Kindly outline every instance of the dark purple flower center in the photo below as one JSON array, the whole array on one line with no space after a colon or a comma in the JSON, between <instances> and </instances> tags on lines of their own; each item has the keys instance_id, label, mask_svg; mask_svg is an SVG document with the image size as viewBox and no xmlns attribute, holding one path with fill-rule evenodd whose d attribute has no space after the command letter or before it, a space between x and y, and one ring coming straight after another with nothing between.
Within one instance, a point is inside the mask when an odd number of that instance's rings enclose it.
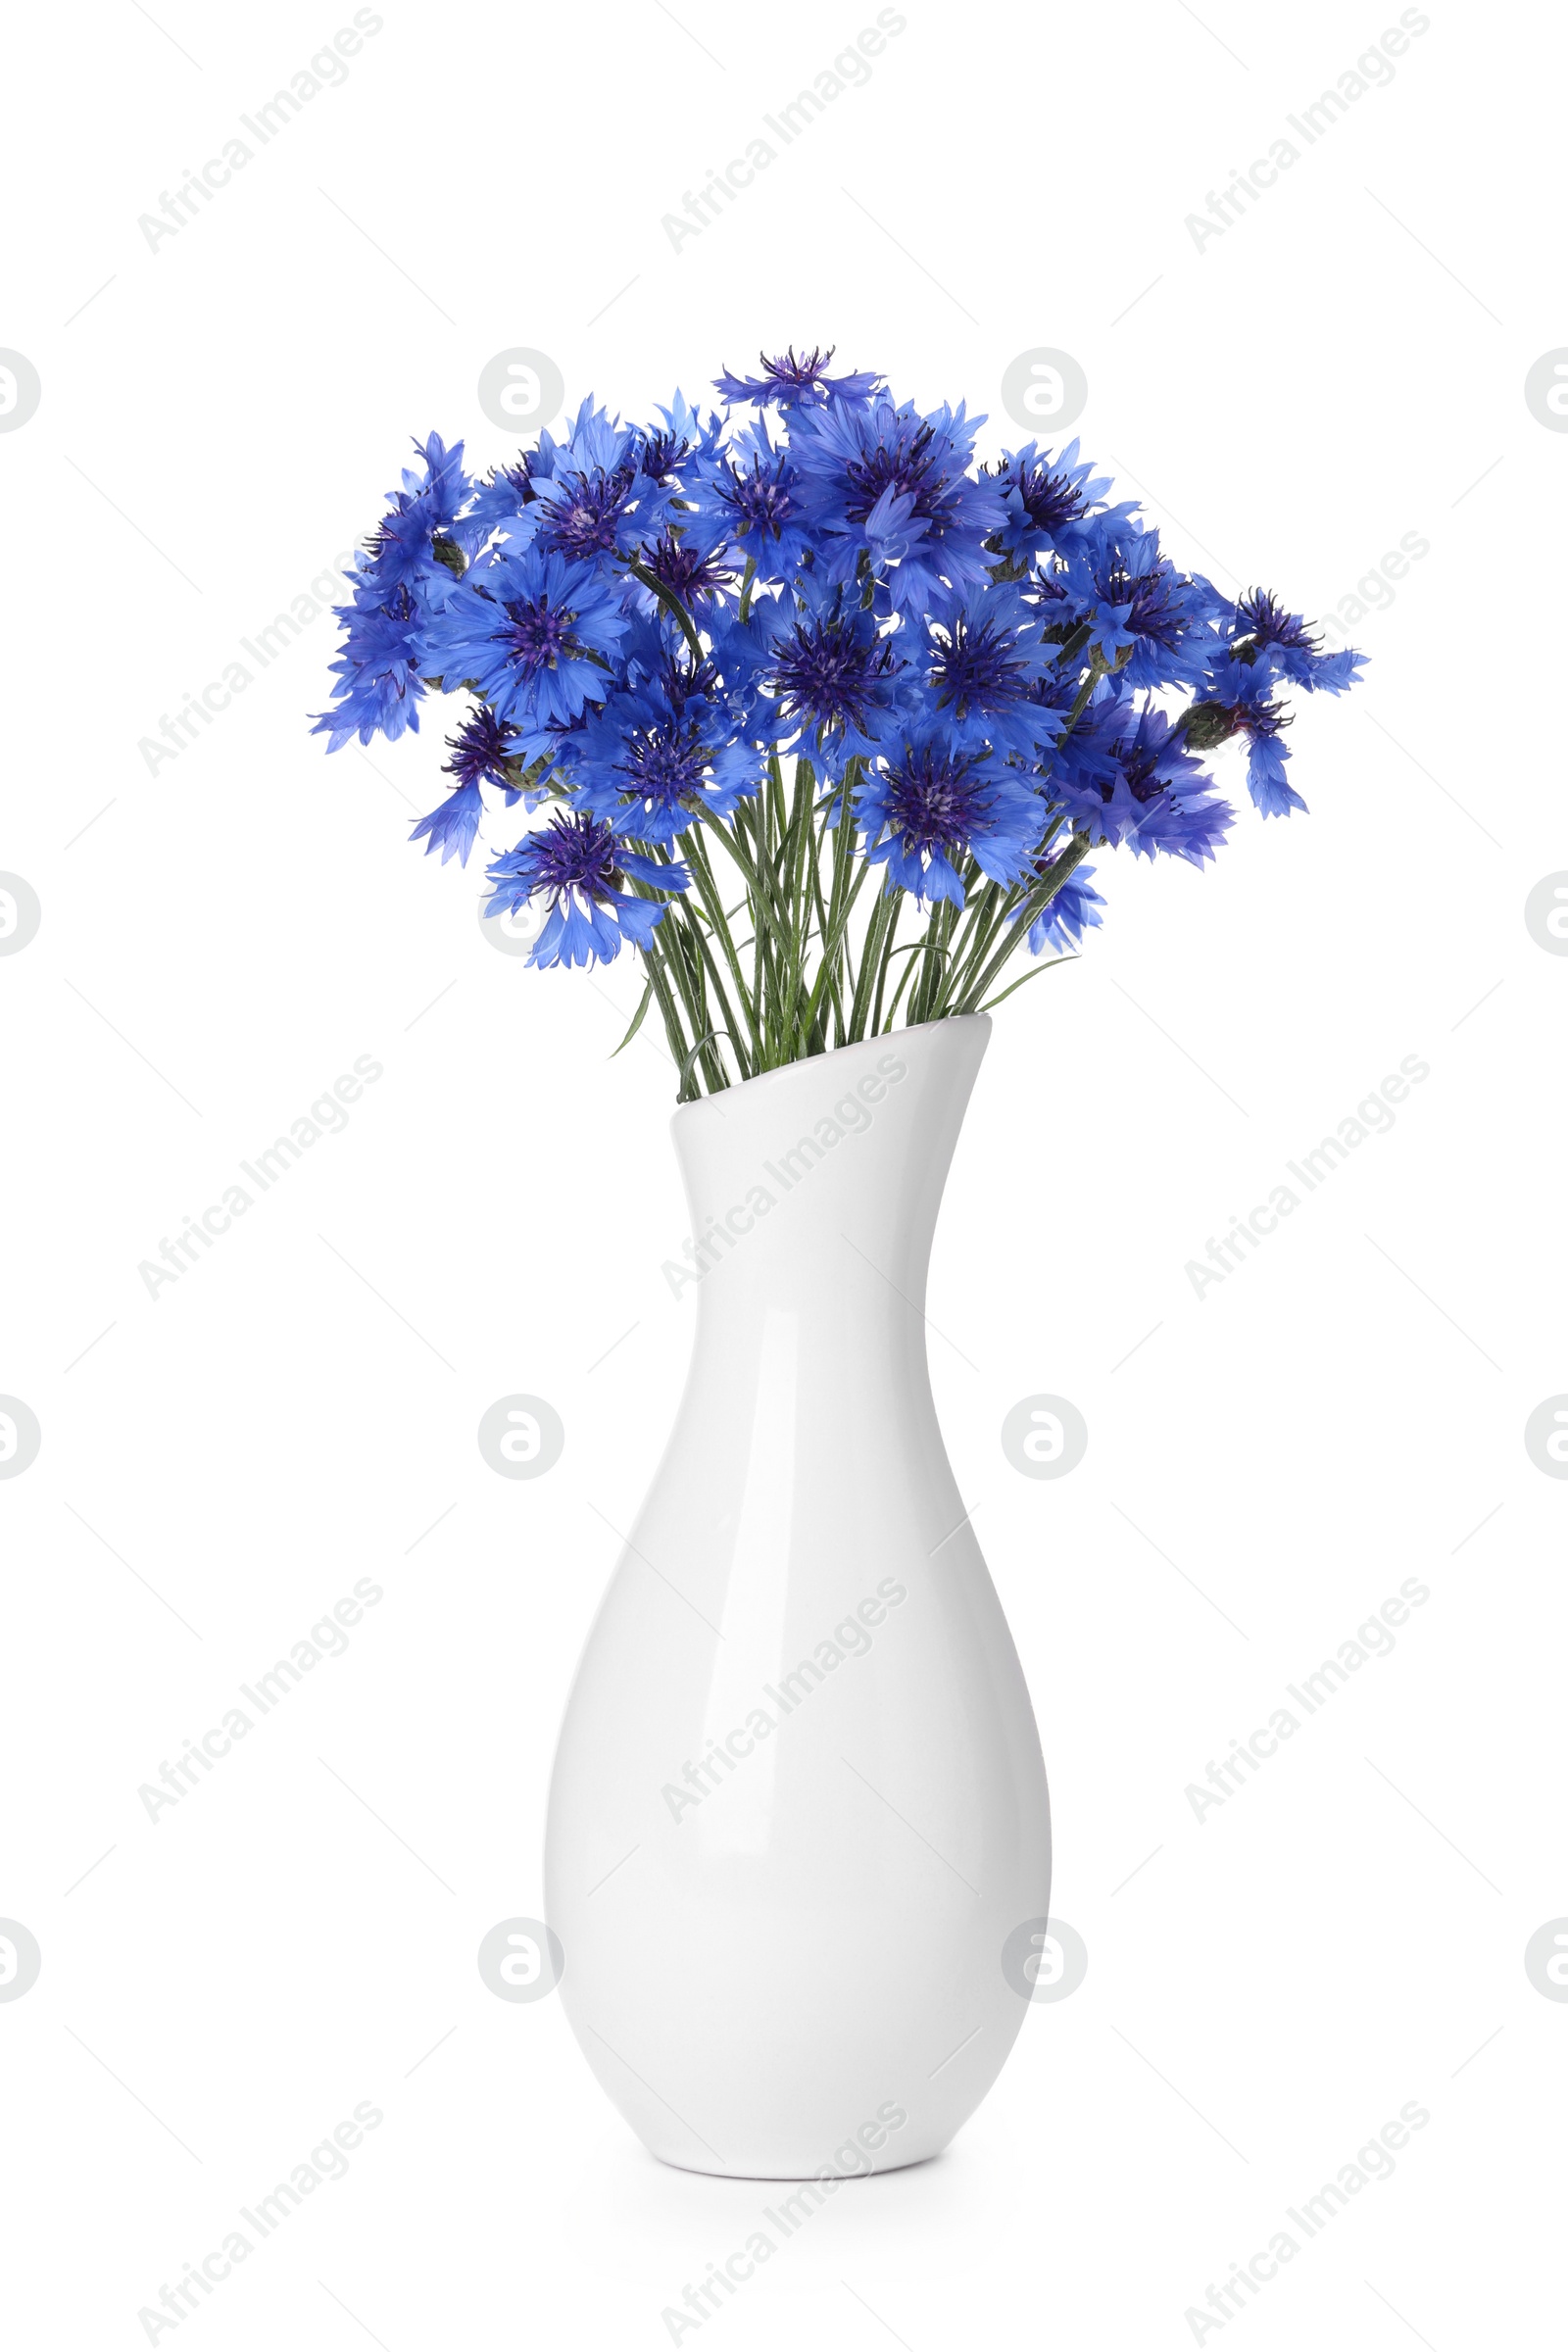
<instances>
[{"instance_id":1,"label":"dark purple flower center","mask_svg":"<svg viewBox=\"0 0 1568 2352\"><path fill-rule=\"evenodd\" d=\"M890 437L845 466L851 495L846 505L847 517L863 523L889 487L898 496L913 496L913 514L924 520L941 522L951 504L951 493L942 475L933 427L916 419L899 419L888 427Z\"/></svg>"},{"instance_id":2,"label":"dark purple flower center","mask_svg":"<svg viewBox=\"0 0 1568 2352\"><path fill-rule=\"evenodd\" d=\"M1255 591L1239 602L1236 609L1237 635L1251 637L1259 648L1276 644L1294 651L1315 652L1321 642L1309 632L1299 616L1290 614L1278 604L1270 592Z\"/></svg>"},{"instance_id":3,"label":"dark purple flower center","mask_svg":"<svg viewBox=\"0 0 1568 2352\"><path fill-rule=\"evenodd\" d=\"M988 786L974 771L973 762L957 755L926 746L907 750L901 765L890 768L883 781L882 795L890 827L901 834L907 850L953 852L962 847L987 814L991 797Z\"/></svg>"},{"instance_id":4,"label":"dark purple flower center","mask_svg":"<svg viewBox=\"0 0 1568 2352\"><path fill-rule=\"evenodd\" d=\"M852 400L863 399L879 379L872 373L858 372L834 378L825 371L834 355L834 346L824 352L815 348L798 358L792 346L784 355L770 357L764 352L759 354L762 377L738 379L725 370L714 382L727 401L743 401L762 406L772 402L784 410L821 407L834 396Z\"/></svg>"},{"instance_id":5,"label":"dark purple flower center","mask_svg":"<svg viewBox=\"0 0 1568 2352\"><path fill-rule=\"evenodd\" d=\"M690 442L667 431L647 434L641 443L639 461L642 472L654 480L662 480L674 470L691 447Z\"/></svg>"},{"instance_id":6,"label":"dark purple flower center","mask_svg":"<svg viewBox=\"0 0 1568 2352\"><path fill-rule=\"evenodd\" d=\"M549 503L549 514L536 542L543 551L557 552L579 561L614 551L628 492L636 478L634 466L622 465L608 473L598 468L591 474L572 474L539 492Z\"/></svg>"},{"instance_id":7,"label":"dark purple flower center","mask_svg":"<svg viewBox=\"0 0 1568 2352\"><path fill-rule=\"evenodd\" d=\"M505 785L509 783L503 762L515 757L516 728L498 718L489 706L483 705L467 718L455 736L447 740L453 756L444 765L466 787L484 781Z\"/></svg>"},{"instance_id":8,"label":"dark purple flower center","mask_svg":"<svg viewBox=\"0 0 1568 2352\"><path fill-rule=\"evenodd\" d=\"M524 450L514 465L499 469L495 478L505 481L514 491L523 505L533 503L538 495L532 483L531 470L535 453Z\"/></svg>"},{"instance_id":9,"label":"dark purple flower center","mask_svg":"<svg viewBox=\"0 0 1568 2352\"><path fill-rule=\"evenodd\" d=\"M701 663L666 651L660 662L659 682L663 700L678 716L682 714L688 702L697 697L711 701L721 688L717 667L710 657L705 657Z\"/></svg>"},{"instance_id":10,"label":"dark purple flower center","mask_svg":"<svg viewBox=\"0 0 1568 2352\"><path fill-rule=\"evenodd\" d=\"M718 496L736 516L741 533L760 532L778 539L796 512L795 501L782 479L782 460L768 472L758 460L748 473L742 473L731 464L726 466L727 479L720 484Z\"/></svg>"},{"instance_id":11,"label":"dark purple flower center","mask_svg":"<svg viewBox=\"0 0 1568 2352\"><path fill-rule=\"evenodd\" d=\"M578 891L593 899L604 899L618 888L619 877L615 869L616 839L609 823L595 817L556 815L540 830L530 835L514 855L519 877L529 880L532 890Z\"/></svg>"},{"instance_id":12,"label":"dark purple flower center","mask_svg":"<svg viewBox=\"0 0 1568 2352\"><path fill-rule=\"evenodd\" d=\"M733 582L733 573L716 555L708 554L667 526L653 549L644 551L643 562L656 578L689 608L694 604L709 601L724 592Z\"/></svg>"},{"instance_id":13,"label":"dark purple flower center","mask_svg":"<svg viewBox=\"0 0 1568 2352\"><path fill-rule=\"evenodd\" d=\"M1112 752L1133 798L1143 807L1160 798L1168 787L1156 772L1160 762L1161 747L1149 743L1142 735L1118 741L1112 746ZM1108 803L1112 796L1112 785L1102 783L1102 799Z\"/></svg>"},{"instance_id":14,"label":"dark purple flower center","mask_svg":"<svg viewBox=\"0 0 1568 2352\"><path fill-rule=\"evenodd\" d=\"M504 606L508 623L498 634L508 649L508 657L514 665L531 677L546 668L553 668L578 651L570 632L576 613L552 606L546 596L511 601Z\"/></svg>"},{"instance_id":15,"label":"dark purple flower center","mask_svg":"<svg viewBox=\"0 0 1568 2352\"><path fill-rule=\"evenodd\" d=\"M1057 531L1084 512L1083 493L1067 472L1053 472L1045 463L1026 465L1015 461L1011 466L1001 468L1003 480L1014 489L1032 525L1050 534Z\"/></svg>"},{"instance_id":16,"label":"dark purple flower center","mask_svg":"<svg viewBox=\"0 0 1568 2352\"><path fill-rule=\"evenodd\" d=\"M822 725L862 729L880 688L898 665L892 648L875 636L867 637L837 623L817 623L808 630L797 623L791 643L779 654L776 665L776 689L788 713Z\"/></svg>"},{"instance_id":17,"label":"dark purple flower center","mask_svg":"<svg viewBox=\"0 0 1568 2352\"><path fill-rule=\"evenodd\" d=\"M1176 574L1162 558L1152 570L1133 577L1118 558L1094 574L1096 588L1105 603L1118 608L1129 607L1125 625L1132 634L1151 640L1169 653L1178 649L1185 618L1173 593Z\"/></svg>"},{"instance_id":18,"label":"dark purple flower center","mask_svg":"<svg viewBox=\"0 0 1568 2352\"><path fill-rule=\"evenodd\" d=\"M825 353L814 347L810 353L797 358L792 345L784 355L770 358L760 353L760 362L766 375L781 386L796 390L805 389L814 384L824 373L836 347L829 347Z\"/></svg>"},{"instance_id":19,"label":"dark purple flower center","mask_svg":"<svg viewBox=\"0 0 1568 2352\"><path fill-rule=\"evenodd\" d=\"M621 758L614 763L616 774L623 779L620 789L630 796L662 808L685 806L702 792L710 760L695 723L681 728L635 728L623 740Z\"/></svg>"},{"instance_id":20,"label":"dark purple flower center","mask_svg":"<svg viewBox=\"0 0 1568 2352\"><path fill-rule=\"evenodd\" d=\"M1001 628L989 615L976 627L961 613L954 622L947 641L933 660L932 678L940 704L955 706L961 714L972 709L984 710L1024 699L1031 676L1018 638L1010 628Z\"/></svg>"}]
</instances>

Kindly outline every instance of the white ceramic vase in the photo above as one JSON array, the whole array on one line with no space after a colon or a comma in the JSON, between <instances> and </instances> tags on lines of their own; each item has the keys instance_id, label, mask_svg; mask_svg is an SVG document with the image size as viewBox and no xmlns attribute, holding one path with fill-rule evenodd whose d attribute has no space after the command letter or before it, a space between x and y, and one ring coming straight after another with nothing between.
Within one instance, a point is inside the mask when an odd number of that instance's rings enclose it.
<instances>
[{"instance_id":1,"label":"white ceramic vase","mask_svg":"<svg viewBox=\"0 0 1568 2352\"><path fill-rule=\"evenodd\" d=\"M546 1913L564 1950L563 2001L602 2086L656 2156L695 2172L783 2180L897 2168L936 2154L976 2107L1000 2071L1028 2005L1003 1946L1049 1911L1050 1811L1039 1740L1017 1654L948 1463L929 1387L923 1311L928 1258L945 1178L992 1023L972 1015L892 1033L780 1069L679 1109L671 1122L700 1254L687 1298L696 1315L695 1352L672 1437L593 1626L566 1709L551 1788L546 1860Z\"/></svg>"}]
</instances>

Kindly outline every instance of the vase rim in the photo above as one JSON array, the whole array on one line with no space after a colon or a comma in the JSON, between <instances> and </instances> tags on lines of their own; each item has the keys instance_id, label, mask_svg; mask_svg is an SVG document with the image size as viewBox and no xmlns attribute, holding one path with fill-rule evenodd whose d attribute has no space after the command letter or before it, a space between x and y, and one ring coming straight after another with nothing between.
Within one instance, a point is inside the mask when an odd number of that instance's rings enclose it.
<instances>
[{"instance_id":1,"label":"vase rim","mask_svg":"<svg viewBox=\"0 0 1568 2352\"><path fill-rule=\"evenodd\" d=\"M749 1095L805 1068L824 1065L838 1058L864 1052L876 1046L888 1051L898 1041L977 1026L988 1034L993 1026L991 1015L985 1012L947 1015L937 1020L908 1025L830 1049L825 1054L799 1057L714 1094L706 1094L677 1106L671 1121L672 1128L692 1113L715 1108L726 1101Z\"/></svg>"}]
</instances>

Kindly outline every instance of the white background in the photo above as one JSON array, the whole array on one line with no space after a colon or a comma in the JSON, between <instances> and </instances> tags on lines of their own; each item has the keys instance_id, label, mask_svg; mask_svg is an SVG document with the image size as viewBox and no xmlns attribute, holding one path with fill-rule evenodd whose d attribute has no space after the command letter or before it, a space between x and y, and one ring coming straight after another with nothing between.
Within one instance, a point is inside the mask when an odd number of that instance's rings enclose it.
<instances>
[{"instance_id":1,"label":"white background","mask_svg":"<svg viewBox=\"0 0 1568 2352\"><path fill-rule=\"evenodd\" d=\"M1398 2159L1215 2335L1260 2347L1536 2342L1556 2310L1564 2008L1526 1980L1525 1941L1568 1907L1560 1815L1563 1485L1526 1457L1525 1416L1568 1385L1560 1224L1564 961L1527 934L1526 893L1568 862L1559 734L1564 438L1530 415L1525 371L1565 341L1559 154L1563 33L1543 12L1450 7L1244 219L1198 250L1184 221L1398 19L1370 0L1293 11L1150 0L1102 13L906 4L906 29L719 221L675 253L660 221L875 18L868 0L769 10L617 0L580 11L389 4L350 70L156 251L136 223L350 20L324 0L249 11L108 1L12 23L4 343L39 369L42 405L0 444L8 577L0 863L39 894L39 935L0 966L7 1213L0 1386L38 1415L39 1458L0 1488L6 1819L0 1908L39 1939L42 1975L0 2014L14 2340L29 2347L141 2344L137 2315L363 2100L384 2115L351 2161L162 2344L661 2346L663 2309L753 2230L766 2190L662 2170L604 2101L553 2002L503 2004L474 1966L493 1923L537 1910L544 1785L573 1661L673 1410L692 1326L658 1275L686 1230L664 1130L672 1075L652 1033L607 1066L636 993L630 972L536 976L480 939L476 877L410 853L407 822L435 799L443 731L328 760L307 732L334 644L322 618L156 774L137 747L368 528L416 432L509 456L474 388L493 353L523 344L630 416L790 339L826 342L926 405L966 396L1002 447L1001 374L1028 347L1067 349L1090 380L1081 433L1190 562L1325 614L1407 533L1430 549L1353 635L1373 659L1358 695L1303 709L1292 741L1310 818L1242 824L1214 871L1099 859L1105 930L1001 1015L945 1205L931 1286L932 1364L951 1452L1025 1660L1054 1792L1057 1911L1089 1946L1082 1989L1032 2012L999 2086L942 2160L845 2190L699 2333L703 2346L1187 2345L1187 2313L1410 2100L1431 2116ZM1199 1298L1183 1269L1408 1054L1431 1076L1242 1269ZM1200 1822L1184 1791L1410 1576L1431 1598L1251 1782ZM364 1577L383 1591L350 1642L154 1824L136 1793ZM384 1067L350 1117L156 1299L136 1270L363 1054ZM547 1396L567 1429L560 1467L531 1484L496 1478L474 1445L483 1408L515 1390ZM998 1443L1006 1408L1041 1390L1080 1404L1090 1451L1059 1484L1020 1479Z\"/></svg>"}]
</instances>

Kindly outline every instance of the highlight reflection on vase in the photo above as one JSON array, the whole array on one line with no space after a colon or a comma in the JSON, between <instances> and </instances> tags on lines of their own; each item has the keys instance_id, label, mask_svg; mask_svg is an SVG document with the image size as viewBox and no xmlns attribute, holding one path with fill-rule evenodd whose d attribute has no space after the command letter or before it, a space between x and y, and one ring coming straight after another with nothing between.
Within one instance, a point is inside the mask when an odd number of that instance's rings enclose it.
<instances>
[{"instance_id":1,"label":"highlight reflection on vase","mask_svg":"<svg viewBox=\"0 0 1568 2352\"><path fill-rule=\"evenodd\" d=\"M1027 2005L1003 1966L1008 1936L1049 1910L1050 1814L1039 1741L1016 1651L947 1461L927 1375L923 1311L927 1261L946 1174L992 1024L974 1015L882 1035L681 1107L672 1124L701 1254L693 1361L671 1440L593 1627L566 1710L552 1787L546 1861L547 1913L565 1952L562 1995L580 2044L605 2088L655 2155L690 2170L767 2178L808 2178L851 2150L857 2170L892 2169L936 2153L979 2103L1004 2061Z\"/></svg>"}]
</instances>

